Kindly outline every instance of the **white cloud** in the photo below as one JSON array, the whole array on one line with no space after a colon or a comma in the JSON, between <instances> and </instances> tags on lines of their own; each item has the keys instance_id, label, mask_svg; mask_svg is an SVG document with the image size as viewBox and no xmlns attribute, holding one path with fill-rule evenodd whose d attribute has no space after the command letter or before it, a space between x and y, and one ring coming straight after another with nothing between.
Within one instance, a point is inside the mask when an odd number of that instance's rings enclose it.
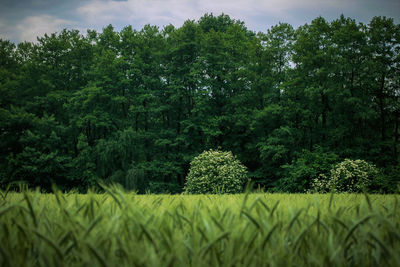
<instances>
[{"instance_id":1,"label":"white cloud","mask_svg":"<svg viewBox=\"0 0 400 267\"><path fill-rule=\"evenodd\" d=\"M78 8L78 13L86 20L89 25L101 25L103 26L111 23L132 24L137 23L141 25L149 23L158 25L179 24L186 20L186 19L198 17L199 10L195 7L188 4L181 0L130 0L122 2L120 1L106 1L92 0L92 1Z\"/></svg>"},{"instance_id":2,"label":"white cloud","mask_svg":"<svg viewBox=\"0 0 400 267\"><path fill-rule=\"evenodd\" d=\"M271 15L275 17L282 17L289 16L289 12L304 7L315 9L324 8L345 7L350 2L341 0L329 1L325 0L304 0L300 1L286 0L204 0L141 0L113 1L93 0L78 8L78 13L82 15L90 25L96 25L100 24L105 25L111 22L118 22L128 24L136 23L143 24L149 23L161 26L171 23L178 26L188 19L197 19L206 13L212 13L217 14L224 13L241 20L247 20L253 16Z\"/></svg>"},{"instance_id":3,"label":"white cloud","mask_svg":"<svg viewBox=\"0 0 400 267\"><path fill-rule=\"evenodd\" d=\"M5 40L13 40L12 35L10 29L10 27L6 21L2 19L0 19L0 38L1 38Z\"/></svg>"},{"instance_id":4,"label":"white cloud","mask_svg":"<svg viewBox=\"0 0 400 267\"><path fill-rule=\"evenodd\" d=\"M27 17L12 27L7 27L9 28L5 35L11 37L10 39L31 41L32 42L36 41L38 36L42 36L46 33L48 34L61 31L62 29L70 27L74 23L70 21L62 19L47 15L40 15L38 16L31 16Z\"/></svg>"}]
</instances>

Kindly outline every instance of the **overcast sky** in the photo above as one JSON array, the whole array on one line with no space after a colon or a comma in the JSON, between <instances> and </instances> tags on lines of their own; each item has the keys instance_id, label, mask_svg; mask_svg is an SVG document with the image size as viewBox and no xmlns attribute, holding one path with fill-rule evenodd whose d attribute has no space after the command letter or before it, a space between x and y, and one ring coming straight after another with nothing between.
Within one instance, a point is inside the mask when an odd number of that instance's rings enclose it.
<instances>
[{"instance_id":1,"label":"overcast sky","mask_svg":"<svg viewBox=\"0 0 400 267\"><path fill-rule=\"evenodd\" d=\"M367 23L375 16L384 16L393 18L396 23L400 23L400 0L394 0L261 0L0 0L0 38L10 40L14 42L29 41L35 41L37 36L41 36L45 33L51 33L59 31L64 28L71 29L77 29L85 33L87 29L95 29L100 31L104 27L111 23L118 31L128 25L132 25L136 29L140 29L146 24L157 25L161 27L172 24L179 28L186 19L198 19L207 12L216 15L223 13L228 14L232 18L242 20L250 30L266 32L267 29L279 22L286 22L296 27L308 23L313 19L320 15L329 20L337 19L341 14L355 19L360 22Z\"/></svg>"}]
</instances>

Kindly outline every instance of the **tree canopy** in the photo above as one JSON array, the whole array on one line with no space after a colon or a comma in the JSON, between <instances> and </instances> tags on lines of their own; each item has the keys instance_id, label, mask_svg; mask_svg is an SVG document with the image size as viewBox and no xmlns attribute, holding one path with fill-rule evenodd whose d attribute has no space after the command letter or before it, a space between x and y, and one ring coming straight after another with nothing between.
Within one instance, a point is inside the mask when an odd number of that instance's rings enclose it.
<instances>
[{"instance_id":1,"label":"tree canopy","mask_svg":"<svg viewBox=\"0 0 400 267\"><path fill-rule=\"evenodd\" d=\"M255 184L268 190L305 191L319 171L328 171L330 165L346 158L361 159L371 162L382 170L381 188L385 191L394 189L400 180L399 134L400 100L400 27L390 18L375 16L367 26L344 16L330 22L319 16L310 23L295 29L289 24L281 23L257 34L247 29L245 23L223 15L206 14L197 21L188 20L179 28L169 25L162 29L147 24L140 31L128 26L118 32L110 24L100 32L92 31L83 34L76 30L66 30L39 38L36 43L14 43L0 39L0 181L2 186L19 181L48 190L54 184L63 189L77 188L83 191L100 181L120 183L128 189L158 191L180 192L184 185L190 161L204 150L217 149L232 151L249 170L249 176Z\"/></svg>"}]
</instances>

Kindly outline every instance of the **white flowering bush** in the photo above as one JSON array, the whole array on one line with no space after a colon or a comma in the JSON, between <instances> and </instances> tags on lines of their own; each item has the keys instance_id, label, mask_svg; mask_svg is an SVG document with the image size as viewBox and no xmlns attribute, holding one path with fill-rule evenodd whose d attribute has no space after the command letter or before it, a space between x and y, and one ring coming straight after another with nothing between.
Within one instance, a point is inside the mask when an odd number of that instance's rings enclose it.
<instances>
[{"instance_id":1,"label":"white flowering bush","mask_svg":"<svg viewBox=\"0 0 400 267\"><path fill-rule=\"evenodd\" d=\"M242 192L244 183L245 183L247 176L247 170L245 166L241 164L239 160L230 152L208 150L210 151L205 151L198 156L194 158L190 164L190 168L185 187L185 193L203 194L212 193L210 194L225 193L237 193Z\"/></svg>"},{"instance_id":2,"label":"white flowering bush","mask_svg":"<svg viewBox=\"0 0 400 267\"><path fill-rule=\"evenodd\" d=\"M313 181L312 185L313 191L323 193L332 191L335 192L361 192L368 189L371 184L372 180L378 175L378 171L375 165L369 163L363 160L354 160L346 159L333 167L330 171L330 175L321 175Z\"/></svg>"}]
</instances>

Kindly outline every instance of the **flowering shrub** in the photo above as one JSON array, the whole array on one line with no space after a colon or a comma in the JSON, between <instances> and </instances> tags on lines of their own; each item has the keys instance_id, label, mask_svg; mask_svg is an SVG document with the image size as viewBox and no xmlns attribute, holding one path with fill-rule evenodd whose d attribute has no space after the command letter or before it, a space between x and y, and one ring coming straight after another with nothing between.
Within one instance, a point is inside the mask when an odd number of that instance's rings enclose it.
<instances>
[{"instance_id":1,"label":"flowering shrub","mask_svg":"<svg viewBox=\"0 0 400 267\"><path fill-rule=\"evenodd\" d=\"M243 189L243 185L246 180L247 174L247 170L245 166L241 164L239 160L234 157L232 153L228 152L209 150L210 151L205 151L191 161L189 172L185 186L185 192L189 193L200 194L213 193L211 194L222 193L240 193Z\"/></svg>"},{"instance_id":2,"label":"flowering shrub","mask_svg":"<svg viewBox=\"0 0 400 267\"><path fill-rule=\"evenodd\" d=\"M314 191L323 193L331 191L336 192L361 192L369 187L374 177L378 174L378 170L374 165L367 162L363 160L355 160L345 159L344 161L334 166L331 170L329 175L320 175L318 178L314 179L312 186Z\"/></svg>"}]
</instances>

